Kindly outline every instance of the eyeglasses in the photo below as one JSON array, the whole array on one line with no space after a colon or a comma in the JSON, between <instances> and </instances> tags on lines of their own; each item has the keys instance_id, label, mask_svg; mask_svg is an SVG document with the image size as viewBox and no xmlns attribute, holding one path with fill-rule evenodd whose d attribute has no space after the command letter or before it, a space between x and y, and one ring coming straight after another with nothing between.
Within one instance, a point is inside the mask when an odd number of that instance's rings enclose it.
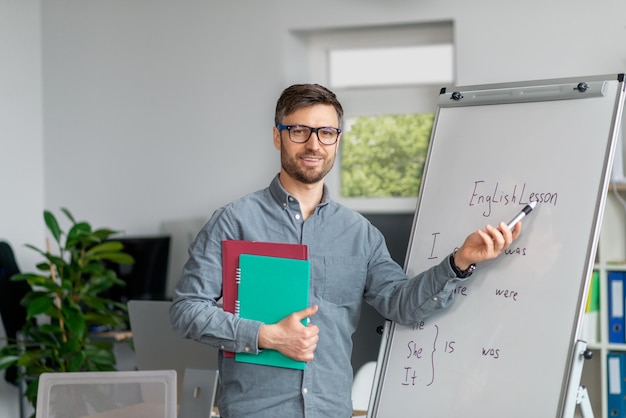
<instances>
[{"instance_id":1,"label":"eyeglasses","mask_svg":"<svg viewBox=\"0 0 626 418\"><path fill-rule=\"evenodd\" d=\"M303 125L284 125L280 124L276 127L279 131L288 130L290 140L295 143L306 143L310 138L313 132L315 132L320 143L324 145L332 145L336 143L341 132L341 129L332 127L321 127L315 128Z\"/></svg>"}]
</instances>

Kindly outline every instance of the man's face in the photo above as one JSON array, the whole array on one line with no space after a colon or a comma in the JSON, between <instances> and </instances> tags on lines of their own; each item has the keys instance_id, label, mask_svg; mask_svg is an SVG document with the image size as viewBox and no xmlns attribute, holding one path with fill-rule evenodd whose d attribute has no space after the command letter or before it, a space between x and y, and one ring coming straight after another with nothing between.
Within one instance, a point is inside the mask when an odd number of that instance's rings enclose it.
<instances>
[{"instance_id":1,"label":"man's face","mask_svg":"<svg viewBox=\"0 0 626 418\"><path fill-rule=\"evenodd\" d=\"M323 145L319 141L316 133L312 133L307 142L303 143L295 143L291 141L287 130L280 131L274 126L273 137L275 148L281 151L281 165L282 171L294 180L306 184L314 184L322 181L334 164L339 141L332 145ZM340 127L336 111L332 105L319 104L297 110L282 120L282 125L304 125L315 128L322 127Z\"/></svg>"}]
</instances>

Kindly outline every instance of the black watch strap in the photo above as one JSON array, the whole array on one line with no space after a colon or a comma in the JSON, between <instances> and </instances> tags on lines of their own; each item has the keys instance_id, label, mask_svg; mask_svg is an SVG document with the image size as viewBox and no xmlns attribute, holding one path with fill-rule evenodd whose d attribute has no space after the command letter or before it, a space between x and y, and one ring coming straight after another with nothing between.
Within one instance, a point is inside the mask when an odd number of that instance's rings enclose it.
<instances>
[{"instance_id":1,"label":"black watch strap","mask_svg":"<svg viewBox=\"0 0 626 418\"><path fill-rule=\"evenodd\" d=\"M459 278L466 278L470 276L476 268L476 264L473 263L469 265L467 269L463 270L462 270L455 264L454 259L454 255L456 251L451 254L449 258L451 267L455 273L458 279Z\"/></svg>"}]
</instances>

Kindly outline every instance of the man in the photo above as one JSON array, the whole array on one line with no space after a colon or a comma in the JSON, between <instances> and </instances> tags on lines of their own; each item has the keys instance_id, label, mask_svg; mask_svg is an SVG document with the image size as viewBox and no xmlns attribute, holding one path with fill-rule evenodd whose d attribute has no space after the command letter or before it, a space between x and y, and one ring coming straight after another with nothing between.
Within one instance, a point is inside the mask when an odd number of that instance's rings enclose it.
<instances>
[{"instance_id":1,"label":"man","mask_svg":"<svg viewBox=\"0 0 626 418\"><path fill-rule=\"evenodd\" d=\"M516 226L512 232L503 222L496 228L490 225L469 235L459 249L438 265L412 279L407 278L400 266L391 259L381 233L359 214L331 200L323 180L333 165L341 136L343 109L333 93L320 85L294 85L284 90L277 103L273 133L274 146L281 154L281 169L268 188L248 195L216 211L193 243L170 311L172 326L181 335L228 351L256 353L264 349L274 349L293 359L308 362L304 371L240 363L220 355L221 392L218 404L223 418L352 417L351 389L353 373L350 361L352 346L351 336L356 329L363 299L377 309L382 316L403 324L415 323L450 304L456 284L470 275L475 264L496 257L519 235L522 226ZM215 305L221 294L221 242L226 239L295 243L308 245L311 264L311 306L287 317L274 325L238 318ZM304 318L311 318L308 327L300 323Z\"/></svg>"}]
</instances>

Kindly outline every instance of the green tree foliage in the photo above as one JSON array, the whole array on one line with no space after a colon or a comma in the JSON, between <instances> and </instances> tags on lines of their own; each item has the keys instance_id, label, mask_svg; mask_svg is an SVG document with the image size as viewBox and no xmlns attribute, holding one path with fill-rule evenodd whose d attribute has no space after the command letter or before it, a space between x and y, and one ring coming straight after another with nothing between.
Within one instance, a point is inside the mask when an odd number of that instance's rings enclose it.
<instances>
[{"instance_id":1,"label":"green tree foliage","mask_svg":"<svg viewBox=\"0 0 626 418\"><path fill-rule=\"evenodd\" d=\"M388 115L357 118L348 131L343 136L341 142L341 194L345 197L406 197L417 196L427 153L429 140L435 114L429 114L414 114Z\"/></svg>"}]
</instances>

